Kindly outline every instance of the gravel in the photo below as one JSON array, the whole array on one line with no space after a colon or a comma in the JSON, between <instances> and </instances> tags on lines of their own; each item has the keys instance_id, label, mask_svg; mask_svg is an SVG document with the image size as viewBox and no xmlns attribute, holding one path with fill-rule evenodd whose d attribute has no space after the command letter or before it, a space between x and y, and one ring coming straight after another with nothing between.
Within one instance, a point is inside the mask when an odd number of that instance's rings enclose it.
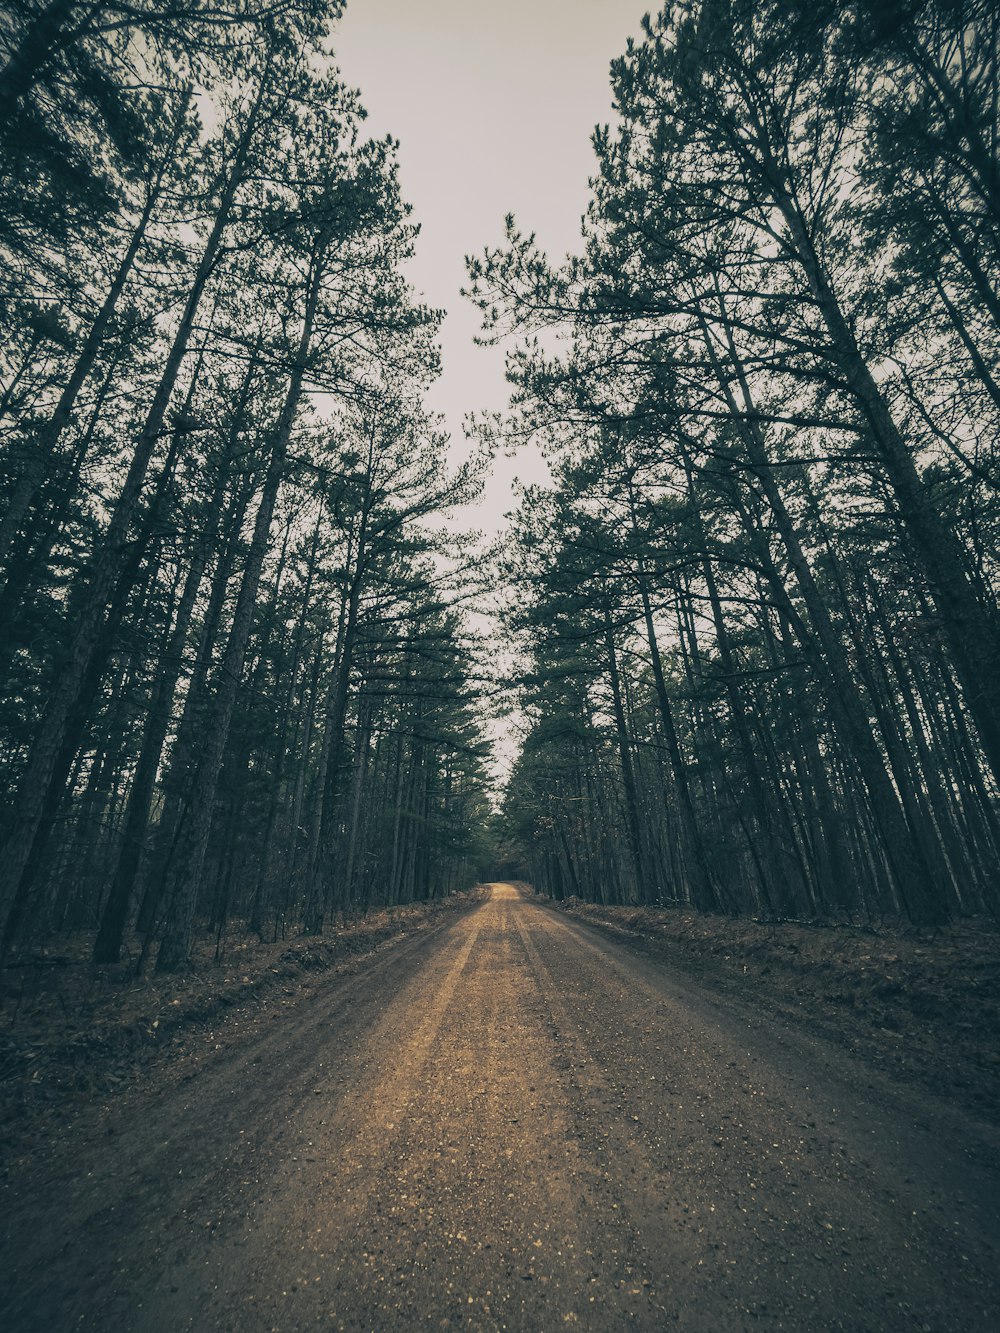
<instances>
[{"instance_id":1,"label":"gravel","mask_svg":"<svg viewBox=\"0 0 1000 1333\"><path fill-rule=\"evenodd\" d=\"M380 952L358 975L332 977L296 1003L175 1067L153 1071L146 1085L76 1118L64 1141L20 1164L1 1197L0 1281L6 1330L295 1330L493 1329L875 1330L982 1331L999 1328L1000 1156L996 1131L964 1108L894 1080L849 1052L728 993L721 1002L707 983L543 907L509 885L497 885L484 905Z\"/></svg>"}]
</instances>

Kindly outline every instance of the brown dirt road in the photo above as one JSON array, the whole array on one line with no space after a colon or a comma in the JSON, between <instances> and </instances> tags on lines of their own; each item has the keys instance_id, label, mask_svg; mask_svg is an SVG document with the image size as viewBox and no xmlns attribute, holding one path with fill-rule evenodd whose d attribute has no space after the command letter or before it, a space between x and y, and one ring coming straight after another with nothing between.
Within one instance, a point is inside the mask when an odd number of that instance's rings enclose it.
<instances>
[{"instance_id":1,"label":"brown dirt road","mask_svg":"<svg viewBox=\"0 0 1000 1333\"><path fill-rule=\"evenodd\" d=\"M185 1079L154 1079L136 1100L81 1119L58 1151L13 1173L0 1200L0 1325L6 1330L264 1331L452 1328L529 1330L584 1329L969 1331L1000 1329L1000 1155L996 1131L944 1103L892 1084L845 1053L676 975L657 963L498 884L483 906L382 953L364 972L320 987L268 1030L224 1048Z\"/></svg>"}]
</instances>

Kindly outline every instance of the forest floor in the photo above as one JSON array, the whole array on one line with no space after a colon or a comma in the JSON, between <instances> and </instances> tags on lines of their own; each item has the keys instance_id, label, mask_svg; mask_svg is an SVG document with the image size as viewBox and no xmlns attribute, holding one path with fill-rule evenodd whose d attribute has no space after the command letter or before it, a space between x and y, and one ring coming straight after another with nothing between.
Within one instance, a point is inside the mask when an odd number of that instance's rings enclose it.
<instances>
[{"instance_id":1,"label":"forest floor","mask_svg":"<svg viewBox=\"0 0 1000 1333\"><path fill-rule=\"evenodd\" d=\"M920 1085L1000 1125L1000 929L995 922L956 923L930 932L895 926L776 924L697 913L686 909L601 905L570 899L548 905L666 962L722 997L765 1008L770 1014L833 1041L894 1078Z\"/></svg>"},{"instance_id":2,"label":"forest floor","mask_svg":"<svg viewBox=\"0 0 1000 1333\"><path fill-rule=\"evenodd\" d=\"M0 971L0 1173L17 1157L43 1147L95 1099L107 1099L141 1081L156 1063L182 1060L201 1050L248 1037L308 995L330 975L351 975L367 966L373 957L416 933L442 924L483 901L484 888L442 899L370 911L366 915L330 925L322 936L286 938L267 943L232 926L218 959L216 935L201 935L194 942L190 969L175 975L135 974L138 946L127 948L121 964L96 968L89 960L94 936L83 932L67 936L55 946L29 951Z\"/></svg>"},{"instance_id":3,"label":"forest floor","mask_svg":"<svg viewBox=\"0 0 1000 1333\"><path fill-rule=\"evenodd\" d=\"M689 1333L994 1333L1000 1325L1000 1132L963 1104L890 1076L855 1051L772 1009L758 993L727 987L721 962L701 975L618 929L596 928L501 883L469 910L453 912L370 955L351 972L317 974L316 985L246 1023L235 1011L174 1060L150 1064L142 1081L96 1101L44 1149L19 1159L0 1183L0 1303L6 1333L92 1330L96 1333L299 1333L318 1328L366 1333L429 1328L537 1333L572 1326L600 1333L677 1328Z\"/></svg>"}]
</instances>

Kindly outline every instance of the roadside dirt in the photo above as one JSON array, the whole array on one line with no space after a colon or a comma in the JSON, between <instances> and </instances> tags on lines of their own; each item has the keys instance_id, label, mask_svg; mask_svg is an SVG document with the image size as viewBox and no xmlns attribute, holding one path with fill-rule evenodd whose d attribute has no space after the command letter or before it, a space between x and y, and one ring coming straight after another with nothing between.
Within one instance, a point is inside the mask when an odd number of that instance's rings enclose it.
<instances>
[{"instance_id":1,"label":"roadside dirt","mask_svg":"<svg viewBox=\"0 0 1000 1333\"><path fill-rule=\"evenodd\" d=\"M131 957L118 965L95 968L89 961L93 937L83 934L68 938L57 948L35 951L0 971L0 1172L14 1156L44 1148L52 1136L64 1133L66 1121L97 1098L107 1100L127 1092L164 1061L175 1064L248 1037L327 981L327 973L341 975L362 969L373 955L479 904L488 892L482 887L449 898L379 910L329 928L323 936L262 943L253 934L229 935L222 958L216 961L214 936L195 940L190 969L181 975L136 975Z\"/></svg>"},{"instance_id":2,"label":"roadside dirt","mask_svg":"<svg viewBox=\"0 0 1000 1333\"><path fill-rule=\"evenodd\" d=\"M145 1087L81 1116L58 1146L19 1163L0 1188L0 1304L7 1333L63 1329L172 1333L185 1329L241 1333L438 1328L505 1330L765 1330L993 1333L1000 1324L1000 1134L963 1108L874 1072L856 1056L734 996L722 996L661 960L497 884L487 902L376 954L352 976L331 975L252 1032L194 1060L152 1068Z\"/></svg>"},{"instance_id":3,"label":"roadside dirt","mask_svg":"<svg viewBox=\"0 0 1000 1333\"><path fill-rule=\"evenodd\" d=\"M768 924L671 908L605 906L569 899L562 902L541 901L653 956L734 1003L755 1006L833 1041L895 1078L920 1085L1000 1125L1000 931L994 922L961 923L923 934L897 927L813 926L790 923Z\"/></svg>"}]
</instances>

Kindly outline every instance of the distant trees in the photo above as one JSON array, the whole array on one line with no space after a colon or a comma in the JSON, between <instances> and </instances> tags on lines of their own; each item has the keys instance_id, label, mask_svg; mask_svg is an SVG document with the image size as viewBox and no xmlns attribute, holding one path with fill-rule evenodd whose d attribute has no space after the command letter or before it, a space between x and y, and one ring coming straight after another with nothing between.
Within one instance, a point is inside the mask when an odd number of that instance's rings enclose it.
<instances>
[{"instance_id":1,"label":"distant trees","mask_svg":"<svg viewBox=\"0 0 1000 1333\"><path fill-rule=\"evenodd\" d=\"M0 923L4 950L65 927L96 927L95 960L115 961L132 924L162 970L185 966L196 925L245 918L264 936L301 923L318 930L328 912L445 892L472 875L484 803L483 747L473 722L474 668L462 619L446 602L466 571L431 519L476 494L475 467L448 474L441 431L420 409L420 393L436 371L436 313L414 302L400 271L415 234L398 190L392 141L362 141L356 96L337 81L322 48L339 3L89 5L53 2L13 6L0 32L4 151L0 218L5 326L0 396L2 664L7 687L0 711L0 778L9 793L0 858Z\"/></svg>"},{"instance_id":2,"label":"distant trees","mask_svg":"<svg viewBox=\"0 0 1000 1333\"><path fill-rule=\"evenodd\" d=\"M511 221L506 247L471 263L472 290L491 332L523 337L511 360L519 417L510 427L544 434L558 483L555 497L528 496L518 524L529 535L510 572L519 592L510 612L531 664L525 701L531 726L510 787L508 815L518 829L527 873L550 891L633 901L668 899L772 915L898 911L921 923L997 907L1000 641L996 596L998 531L997 152L997 13L987 4L697 1L648 21L644 40L613 66L620 129L597 132L598 168L581 257L555 270ZM554 352L553 331L570 341Z\"/></svg>"}]
</instances>

